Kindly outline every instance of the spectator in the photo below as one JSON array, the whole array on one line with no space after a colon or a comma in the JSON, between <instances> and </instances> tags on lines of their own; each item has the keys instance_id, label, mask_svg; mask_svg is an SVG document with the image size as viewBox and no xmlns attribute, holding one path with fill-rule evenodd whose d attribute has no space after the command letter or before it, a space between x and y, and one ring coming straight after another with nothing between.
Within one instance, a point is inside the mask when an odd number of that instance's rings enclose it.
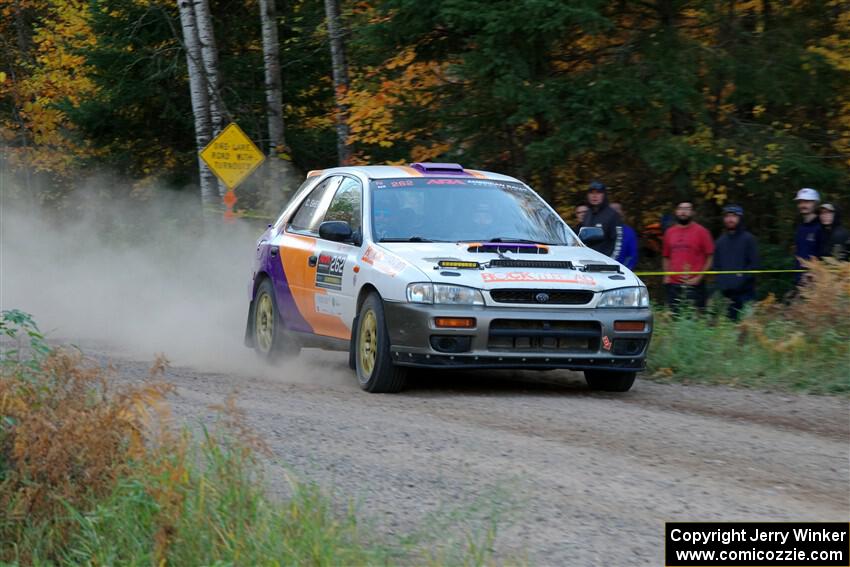
<instances>
[{"instance_id":1,"label":"spectator","mask_svg":"<svg viewBox=\"0 0 850 567\"><path fill-rule=\"evenodd\" d=\"M755 270L759 269L759 262L756 238L745 228L743 220L744 213L743 208L737 205L729 205L723 208L723 221L725 232L716 240L715 247L713 270L728 271L740 270L744 271ZM728 317L733 320L737 320L745 303L751 301L755 298L755 277L751 274L719 274L716 279L717 287L730 302Z\"/></svg>"},{"instance_id":2,"label":"spectator","mask_svg":"<svg viewBox=\"0 0 850 567\"><path fill-rule=\"evenodd\" d=\"M801 217L801 222L797 225L795 235L795 265L797 269L801 268L800 259L807 260L818 256L823 246L823 232L818 217L816 209L820 199L820 195L816 190L809 188L803 188L798 191L795 198ZM801 274L797 273L795 277L798 284L801 280Z\"/></svg>"},{"instance_id":3,"label":"spectator","mask_svg":"<svg viewBox=\"0 0 850 567\"><path fill-rule=\"evenodd\" d=\"M588 204L581 203L575 207L575 217L576 223L572 226L574 226L574 230L577 234L579 231L589 210Z\"/></svg>"},{"instance_id":4,"label":"spectator","mask_svg":"<svg viewBox=\"0 0 850 567\"><path fill-rule=\"evenodd\" d=\"M707 229L693 220L693 203L686 201L678 203L675 213L678 224L670 227L664 234L662 256L663 272L702 272L708 270L712 264L714 245L711 235ZM705 309L707 296L703 274L664 276L664 281L668 305L675 310L681 301L691 301L700 311Z\"/></svg>"},{"instance_id":5,"label":"spectator","mask_svg":"<svg viewBox=\"0 0 850 567\"><path fill-rule=\"evenodd\" d=\"M833 204L825 203L819 207L819 219L823 232L822 247L819 253L820 257L833 257L839 260L845 261L850 259L850 232L842 226L839 212Z\"/></svg>"},{"instance_id":6,"label":"spectator","mask_svg":"<svg viewBox=\"0 0 850 567\"><path fill-rule=\"evenodd\" d=\"M589 187L587 194L587 198L590 209L585 217L581 227L600 227L603 231L603 240L588 244L592 249L615 259L619 255L622 244L622 222L619 215L609 205L607 194L607 186L598 181L594 181Z\"/></svg>"},{"instance_id":7,"label":"spectator","mask_svg":"<svg viewBox=\"0 0 850 567\"><path fill-rule=\"evenodd\" d=\"M632 271L636 265L638 260L638 239L636 231L630 226L625 223L625 218L621 203L611 203L610 207L620 215L622 222L622 232L623 230L622 244L619 255L615 259L620 263L624 265Z\"/></svg>"}]
</instances>

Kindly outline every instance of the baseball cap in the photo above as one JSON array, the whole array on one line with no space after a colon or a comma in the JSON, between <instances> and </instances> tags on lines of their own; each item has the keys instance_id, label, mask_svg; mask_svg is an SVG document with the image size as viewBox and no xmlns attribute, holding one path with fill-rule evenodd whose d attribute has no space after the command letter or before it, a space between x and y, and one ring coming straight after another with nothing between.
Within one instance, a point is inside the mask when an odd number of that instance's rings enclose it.
<instances>
[{"instance_id":1,"label":"baseball cap","mask_svg":"<svg viewBox=\"0 0 850 567\"><path fill-rule=\"evenodd\" d=\"M823 203L825 204L821 204L819 208L828 210L832 212L835 212L835 208L833 204L829 203Z\"/></svg>"},{"instance_id":2,"label":"baseball cap","mask_svg":"<svg viewBox=\"0 0 850 567\"><path fill-rule=\"evenodd\" d=\"M743 218L744 212L742 207L738 205L734 204L726 205L722 210L723 214L731 213L736 215Z\"/></svg>"},{"instance_id":3,"label":"baseball cap","mask_svg":"<svg viewBox=\"0 0 850 567\"><path fill-rule=\"evenodd\" d=\"M588 189L588 191L595 191L606 192L607 190L607 186L603 183L599 181L593 181L590 185Z\"/></svg>"},{"instance_id":4,"label":"baseball cap","mask_svg":"<svg viewBox=\"0 0 850 567\"><path fill-rule=\"evenodd\" d=\"M794 200L803 200L820 201L820 196L818 192L814 189L810 188L803 188L798 191Z\"/></svg>"}]
</instances>

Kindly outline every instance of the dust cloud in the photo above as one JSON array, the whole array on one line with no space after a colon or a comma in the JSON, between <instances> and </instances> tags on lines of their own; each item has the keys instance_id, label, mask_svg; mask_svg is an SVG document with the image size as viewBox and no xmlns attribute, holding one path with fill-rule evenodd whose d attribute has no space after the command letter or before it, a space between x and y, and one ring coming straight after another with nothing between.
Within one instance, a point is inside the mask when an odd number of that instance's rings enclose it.
<instances>
[{"instance_id":1,"label":"dust cloud","mask_svg":"<svg viewBox=\"0 0 850 567\"><path fill-rule=\"evenodd\" d=\"M31 314L52 342L77 344L82 348L145 360L163 352L173 363L211 371L259 374L297 381L304 379L305 359L275 369L263 364L243 343L249 300L252 264L258 238L270 220L240 220L226 224L216 215L201 216L198 198L185 192L157 190L149 200L116 196L100 181L91 181L73 193L72 206L62 209L24 204L6 193L0 201L0 310L18 308ZM306 360L330 356L329 370L339 381L338 356L306 352Z\"/></svg>"}]
</instances>

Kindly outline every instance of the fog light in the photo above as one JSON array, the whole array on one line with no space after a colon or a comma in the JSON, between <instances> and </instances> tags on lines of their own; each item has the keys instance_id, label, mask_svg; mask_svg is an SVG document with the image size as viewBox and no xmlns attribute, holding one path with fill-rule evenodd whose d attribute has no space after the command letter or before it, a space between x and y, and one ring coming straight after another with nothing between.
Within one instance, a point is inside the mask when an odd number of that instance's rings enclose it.
<instances>
[{"instance_id":1,"label":"fog light","mask_svg":"<svg viewBox=\"0 0 850 567\"><path fill-rule=\"evenodd\" d=\"M622 356L624 355L633 356L638 354L644 350L647 341L644 339L615 339L613 342L613 354Z\"/></svg>"},{"instance_id":2,"label":"fog light","mask_svg":"<svg viewBox=\"0 0 850 567\"><path fill-rule=\"evenodd\" d=\"M438 317L434 319L435 326L439 328L474 328L476 324L476 319L468 317Z\"/></svg>"},{"instance_id":3,"label":"fog light","mask_svg":"<svg viewBox=\"0 0 850 567\"><path fill-rule=\"evenodd\" d=\"M642 321L615 321L614 326L614 331L629 332L641 332L645 331L646 327L646 323Z\"/></svg>"},{"instance_id":4,"label":"fog light","mask_svg":"<svg viewBox=\"0 0 850 567\"><path fill-rule=\"evenodd\" d=\"M454 335L432 335L430 338L430 343L433 349L439 352L450 353L457 353L469 351L471 346L471 337Z\"/></svg>"}]
</instances>

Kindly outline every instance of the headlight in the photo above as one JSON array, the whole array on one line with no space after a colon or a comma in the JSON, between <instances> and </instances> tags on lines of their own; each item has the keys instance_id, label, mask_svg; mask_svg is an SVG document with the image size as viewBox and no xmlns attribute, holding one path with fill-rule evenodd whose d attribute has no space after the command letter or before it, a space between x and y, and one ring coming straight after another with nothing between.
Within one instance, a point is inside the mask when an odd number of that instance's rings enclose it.
<instances>
[{"instance_id":1,"label":"headlight","mask_svg":"<svg viewBox=\"0 0 850 567\"><path fill-rule=\"evenodd\" d=\"M470 287L442 284L420 283L412 283L407 286L407 301L414 303L425 303L459 305L484 305L483 297L480 291Z\"/></svg>"},{"instance_id":2,"label":"headlight","mask_svg":"<svg viewBox=\"0 0 850 567\"><path fill-rule=\"evenodd\" d=\"M434 296L433 284L429 283L412 283L407 286L407 298L408 302L417 303L433 303L433 294Z\"/></svg>"},{"instance_id":3,"label":"headlight","mask_svg":"<svg viewBox=\"0 0 850 567\"><path fill-rule=\"evenodd\" d=\"M622 308L642 308L649 307L649 295L646 287L627 287L603 292L597 307Z\"/></svg>"}]
</instances>

